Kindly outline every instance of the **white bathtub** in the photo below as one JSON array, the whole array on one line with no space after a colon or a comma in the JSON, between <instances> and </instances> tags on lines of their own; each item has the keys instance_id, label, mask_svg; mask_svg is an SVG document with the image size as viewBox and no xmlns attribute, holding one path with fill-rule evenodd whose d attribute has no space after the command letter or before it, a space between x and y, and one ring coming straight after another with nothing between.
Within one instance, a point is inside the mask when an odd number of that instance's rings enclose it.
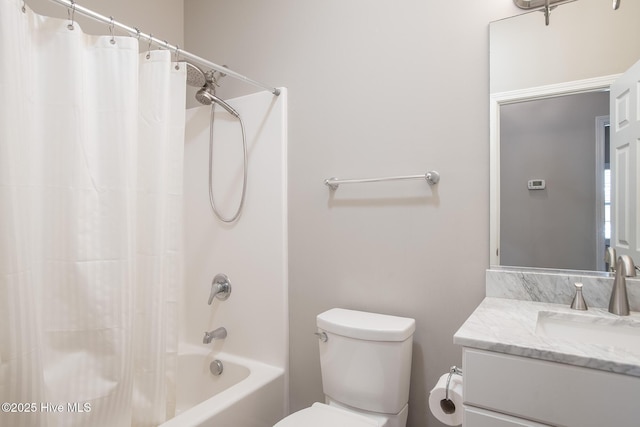
<instances>
[{"instance_id":1,"label":"white bathtub","mask_svg":"<svg viewBox=\"0 0 640 427\"><path fill-rule=\"evenodd\" d=\"M159 426L164 427L214 426L219 427L271 427L284 416L284 369L221 352L210 352L205 348L194 346L181 346L178 357L176 401L176 416ZM222 375L216 376L210 373L209 365L215 359L222 361L224 369Z\"/></svg>"}]
</instances>

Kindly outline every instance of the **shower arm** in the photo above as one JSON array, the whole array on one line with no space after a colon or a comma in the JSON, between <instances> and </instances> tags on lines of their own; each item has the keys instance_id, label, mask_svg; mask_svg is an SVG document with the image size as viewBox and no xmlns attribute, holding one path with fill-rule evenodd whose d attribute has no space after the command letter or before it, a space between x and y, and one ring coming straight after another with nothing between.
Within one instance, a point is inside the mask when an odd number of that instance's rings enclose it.
<instances>
[{"instance_id":1,"label":"shower arm","mask_svg":"<svg viewBox=\"0 0 640 427\"><path fill-rule=\"evenodd\" d=\"M229 76L247 83L267 90L277 96L280 94L280 89L260 83L221 65L219 65L186 51L181 49L176 45L172 45L165 40L158 39L151 34L147 34L134 27L131 27L109 17L100 14L92 10L77 4L72 0L49 0L53 2L66 7L74 12L77 12L94 20L102 22L108 25L112 28L117 28L139 39L147 40L150 44L176 53L176 55L193 62L206 68L213 69Z\"/></svg>"}]
</instances>

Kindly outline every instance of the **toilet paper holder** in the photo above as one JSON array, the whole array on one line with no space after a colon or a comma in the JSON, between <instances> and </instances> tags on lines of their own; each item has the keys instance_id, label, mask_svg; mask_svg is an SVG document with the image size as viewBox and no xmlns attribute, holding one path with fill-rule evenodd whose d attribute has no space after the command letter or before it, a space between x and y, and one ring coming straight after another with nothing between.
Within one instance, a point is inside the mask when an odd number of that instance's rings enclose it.
<instances>
[{"instance_id":1,"label":"toilet paper holder","mask_svg":"<svg viewBox=\"0 0 640 427\"><path fill-rule=\"evenodd\" d=\"M445 393L445 398L441 402L441 407L443 411L447 414L452 414L455 410L455 406L448 396L450 383L452 375L458 375L463 376L463 371L459 368L454 365L450 369L446 384Z\"/></svg>"},{"instance_id":2,"label":"toilet paper holder","mask_svg":"<svg viewBox=\"0 0 640 427\"><path fill-rule=\"evenodd\" d=\"M449 375L447 379L446 389L447 397L448 399L448 393L449 385L452 375L458 375L463 376L463 372L462 369L454 365L450 368Z\"/></svg>"}]
</instances>

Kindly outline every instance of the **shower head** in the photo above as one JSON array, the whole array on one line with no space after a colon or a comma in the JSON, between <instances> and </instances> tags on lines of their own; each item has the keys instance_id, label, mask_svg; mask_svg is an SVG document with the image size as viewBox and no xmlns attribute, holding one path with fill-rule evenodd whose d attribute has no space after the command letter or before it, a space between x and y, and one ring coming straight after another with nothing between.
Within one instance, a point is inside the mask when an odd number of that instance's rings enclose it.
<instances>
[{"instance_id":1,"label":"shower head","mask_svg":"<svg viewBox=\"0 0 640 427\"><path fill-rule=\"evenodd\" d=\"M187 70L187 84L196 87L200 87L195 96L197 101L204 105L211 105L212 103L216 103L220 105L228 112L235 117L239 117L239 113L224 101L215 95L215 85L217 85L215 75L213 71L205 72L195 65L188 62L186 62ZM221 72L221 77L224 76Z\"/></svg>"},{"instance_id":2,"label":"shower head","mask_svg":"<svg viewBox=\"0 0 640 427\"><path fill-rule=\"evenodd\" d=\"M186 62L187 72L187 81L186 81L189 86L196 87L203 87L207 83L207 79L204 72L200 68L193 64Z\"/></svg>"},{"instance_id":3,"label":"shower head","mask_svg":"<svg viewBox=\"0 0 640 427\"><path fill-rule=\"evenodd\" d=\"M210 84L207 83L197 92L195 96L198 101L199 102L204 105L211 105L212 103L216 103L220 105L228 112L235 117L239 117L239 113L227 103L223 100L217 97L214 92Z\"/></svg>"}]
</instances>

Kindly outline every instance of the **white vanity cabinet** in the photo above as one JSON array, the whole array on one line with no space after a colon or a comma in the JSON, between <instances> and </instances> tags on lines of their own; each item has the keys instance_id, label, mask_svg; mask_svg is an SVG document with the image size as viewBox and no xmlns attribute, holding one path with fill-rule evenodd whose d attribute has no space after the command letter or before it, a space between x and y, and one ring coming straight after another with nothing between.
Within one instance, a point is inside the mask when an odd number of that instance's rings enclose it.
<instances>
[{"instance_id":1,"label":"white vanity cabinet","mask_svg":"<svg viewBox=\"0 0 640 427\"><path fill-rule=\"evenodd\" d=\"M548 424L542 424L520 418L514 417L491 411L484 410L470 406L465 406L464 411L464 426L485 427L548 427Z\"/></svg>"},{"instance_id":2,"label":"white vanity cabinet","mask_svg":"<svg viewBox=\"0 0 640 427\"><path fill-rule=\"evenodd\" d=\"M555 362L464 347L463 351L465 420L463 427L533 427L552 426L575 427L640 427L640 377L630 376Z\"/></svg>"}]
</instances>

